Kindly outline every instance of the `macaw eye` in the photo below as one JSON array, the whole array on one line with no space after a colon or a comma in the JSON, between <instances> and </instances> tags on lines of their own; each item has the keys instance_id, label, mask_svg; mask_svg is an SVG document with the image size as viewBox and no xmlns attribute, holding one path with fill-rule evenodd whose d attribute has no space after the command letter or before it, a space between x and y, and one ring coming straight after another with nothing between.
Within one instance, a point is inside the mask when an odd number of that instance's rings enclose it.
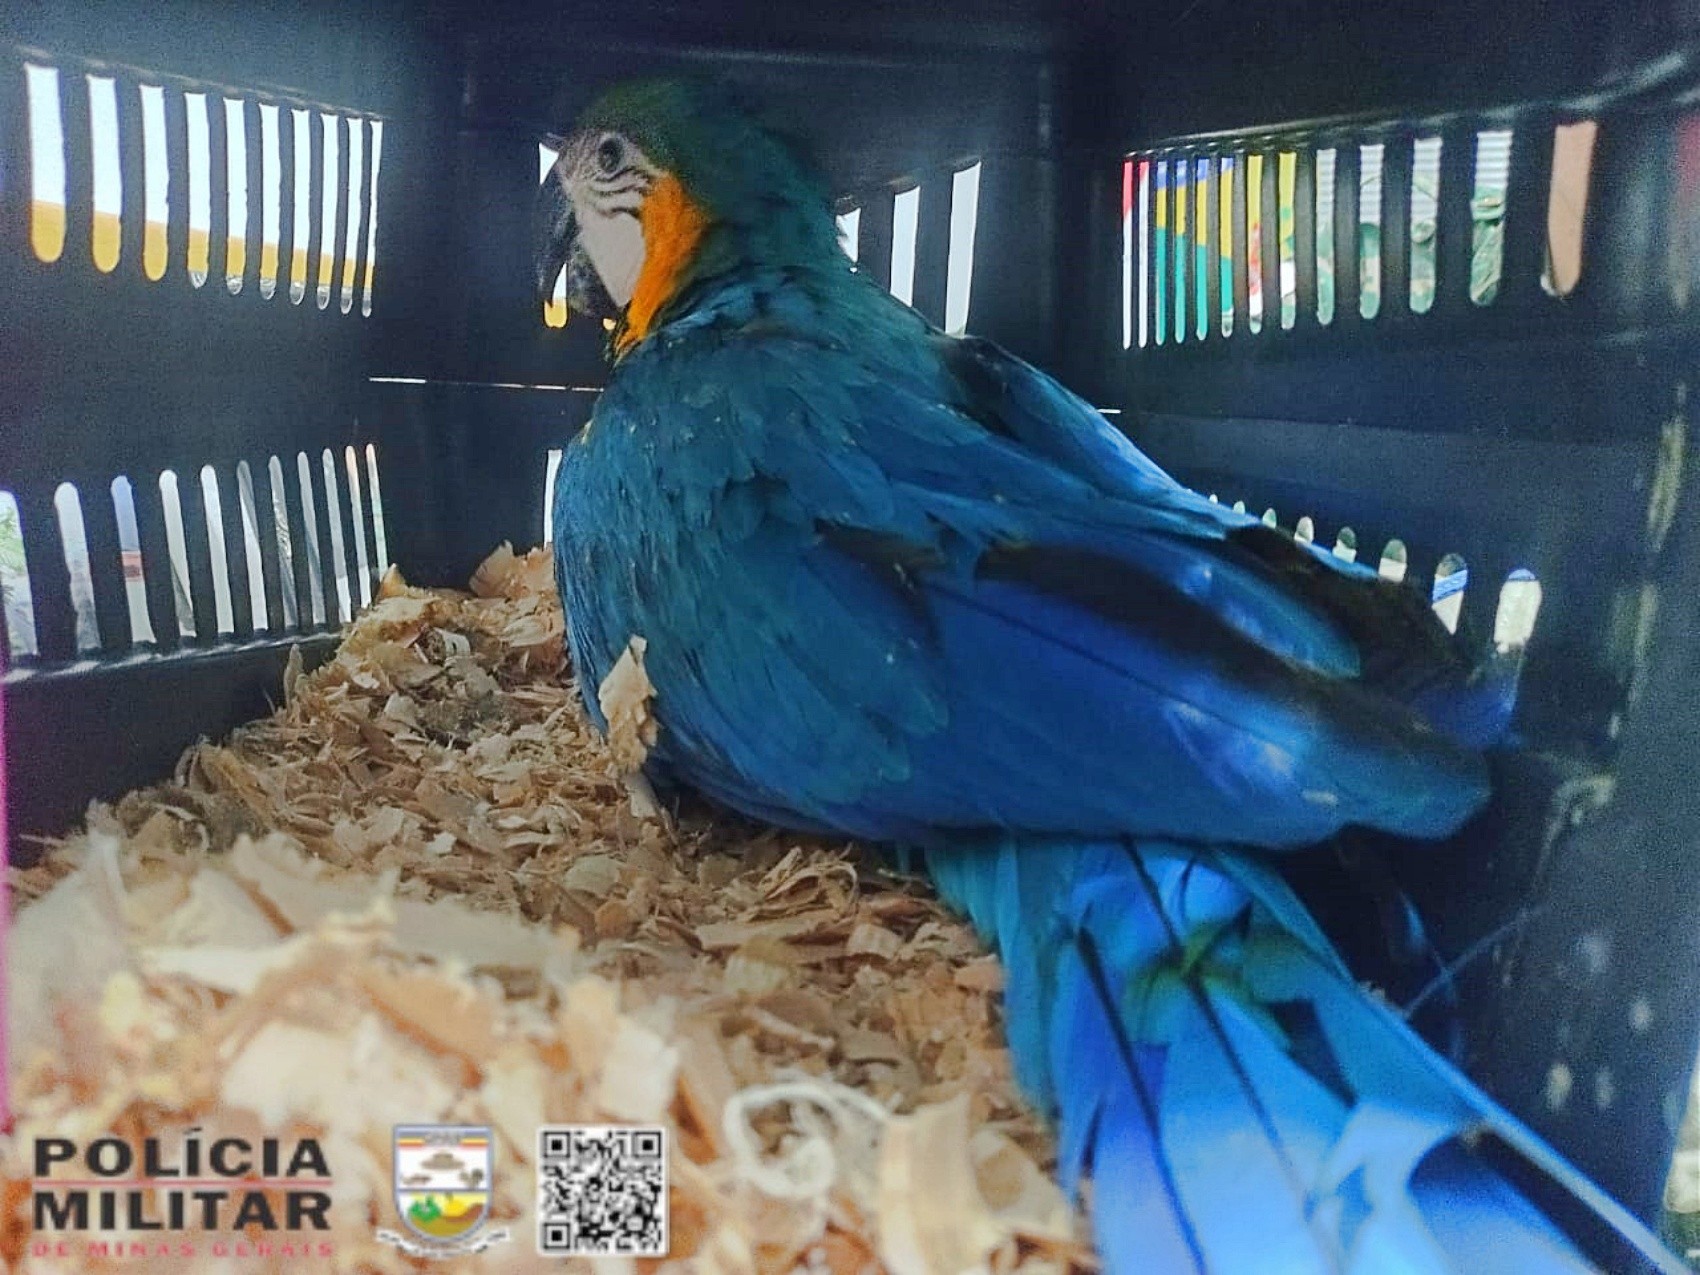
<instances>
[{"instance_id":1,"label":"macaw eye","mask_svg":"<svg viewBox=\"0 0 1700 1275\"><path fill-rule=\"evenodd\" d=\"M599 144L596 154L597 163L601 172L606 175L613 175L621 168L624 157L624 149L618 137L609 136Z\"/></svg>"}]
</instances>

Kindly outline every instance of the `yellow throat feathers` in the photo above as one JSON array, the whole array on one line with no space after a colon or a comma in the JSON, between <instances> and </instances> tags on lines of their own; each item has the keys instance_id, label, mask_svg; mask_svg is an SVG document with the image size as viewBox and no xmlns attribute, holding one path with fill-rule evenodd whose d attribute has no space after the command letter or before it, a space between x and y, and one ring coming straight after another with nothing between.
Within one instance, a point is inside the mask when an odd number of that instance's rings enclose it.
<instances>
[{"instance_id":1,"label":"yellow throat feathers","mask_svg":"<svg viewBox=\"0 0 1700 1275\"><path fill-rule=\"evenodd\" d=\"M689 196L675 175L664 173L654 184L638 213L645 244L644 263L626 311L624 326L616 339L617 351L623 353L647 334L657 313L673 295L709 223L706 213Z\"/></svg>"}]
</instances>

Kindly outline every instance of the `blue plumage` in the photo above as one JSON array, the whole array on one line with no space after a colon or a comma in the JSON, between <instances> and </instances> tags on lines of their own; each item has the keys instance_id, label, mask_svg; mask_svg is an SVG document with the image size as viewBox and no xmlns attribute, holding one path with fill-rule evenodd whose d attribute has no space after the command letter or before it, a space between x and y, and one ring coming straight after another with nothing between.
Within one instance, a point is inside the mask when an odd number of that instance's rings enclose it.
<instances>
[{"instance_id":1,"label":"blue plumage","mask_svg":"<svg viewBox=\"0 0 1700 1275\"><path fill-rule=\"evenodd\" d=\"M1486 795L1481 764L1392 697L1372 693L1362 666L1389 653L1366 650L1328 604L1288 587L1281 571L1326 573L1374 600L1398 593L1370 573L1332 563L1170 482L1077 398L989 346L946 341L919 324L882 366L857 349L831 294L814 303L794 280L723 291L622 361L584 436L565 451L557 496L557 539L577 655L587 677L600 680L633 632L649 638L649 676L668 693L659 761L738 808L877 839L989 826L1085 835L1142 834L1276 846L1308 845L1353 822L1422 837L1453 831ZM987 404L952 369L967 354L979 368L1017 376L1051 420L1013 394ZM1422 687L1462 675L1433 639L1394 673ZM890 300L846 271L841 286L880 323ZM1069 449L1053 441L1069 429L1091 441Z\"/></svg>"},{"instance_id":2,"label":"blue plumage","mask_svg":"<svg viewBox=\"0 0 1700 1275\"><path fill-rule=\"evenodd\" d=\"M594 691L634 636L643 636L659 731L651 769L756 818L916 849L945 898L968 913L1006 963L1009 1040L1023 1084L1059 1121L1064 1182L1093 1179L1098 1242L1113 1272L1589 1270L1579 1252L1461 1139L1486 1132L1570 1189L1659 1263L1672 1261L1628 1215L1576 1176L1361 990L1260 853L1308 845L1359 824L1418 839L1452 833L1486 800L1487 778L1476 748L1504 727L1514 680L1471 669L1420 596L1205 500L1175 483L1078 397L986 342L945 338L834 254L739 251L739 211L717 203L702 261L617 364L587 429L565 449L554 496L557 567L577 674ZM753 201L761 217L797 220L809 233L768 227L760 243L819 245L827 207L808 192ZM652 155L678 152L646 117L629 134ZM712 137L712 108L693 113L689 137Z\"/></svg>"}]
</instances>

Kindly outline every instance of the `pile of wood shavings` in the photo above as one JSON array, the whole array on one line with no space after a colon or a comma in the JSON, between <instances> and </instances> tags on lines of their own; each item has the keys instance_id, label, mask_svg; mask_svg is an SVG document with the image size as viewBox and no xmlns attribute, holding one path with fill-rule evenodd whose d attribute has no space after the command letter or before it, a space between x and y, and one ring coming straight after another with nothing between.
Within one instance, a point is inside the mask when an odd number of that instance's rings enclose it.
<instances>
[{"instance_id":1,"label":"pile of wood shavings","mask_svg":"<svg viewBox=\"0 0 1700 1275\"><path fill-rule=\"evenodd\" d=\"M665 818L588 725L563 666L562 623L545 554L516 557L504 546L475 575L472 595L409 589L393 576L326 666L305 676L292 659L280 712L186 755L173 782L91 811L87 829L11 879L20 907L13 934L16 1133L0 1150L5 1189L0 1264L42 1271L102 1269L115 1261L29 1259L28 1149L36 1137L234 1135L320 1138L333 1172L335 1269L390 1272L422 1266L373 1236L397 1225L390 1188L391 1130L396 1123L486 1123L496 1130L494 1225L510 1226L514 1241L430 1269L561 1270L535 1253L533 1149L539 1124L633 1121L671 1130L671 1258L637 1266L719 1271L1087 1271L1080 1222L1047 1176L1049 1137L1019 1099L1000 1038L998 969L966 928L919 888L850 846L806 841L697 810ZM126 1271L223 1268L204 1246L204 1258L125 1259ZM615 707L644 740L645 714L629 702Z\"/></svg>"}]
</instances>

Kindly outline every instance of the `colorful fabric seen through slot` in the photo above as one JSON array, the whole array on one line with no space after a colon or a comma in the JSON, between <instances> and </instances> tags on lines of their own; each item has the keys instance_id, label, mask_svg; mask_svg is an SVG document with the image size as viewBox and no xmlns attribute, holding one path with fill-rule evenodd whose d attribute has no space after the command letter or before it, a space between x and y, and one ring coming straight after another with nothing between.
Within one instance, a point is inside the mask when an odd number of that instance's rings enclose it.
<instances>
[{"instance_id":1,"label":"colorful fabric seen through slot","mask_svg":"<svg viewBox=\"0 0 1700 1275\"><path fill-rule=\"evenodd\" d=\"M1410 250L1409 271L1409 306L1414 313L1427 313L1434 305L1437 270L1437 235L1442 138L1419 138L1414 144L1409 219Z\"/></svg>"},{"instance_id":2,"label":"colorful fabric seen through slot","mask_svg":"<svg viewBox=\"0 0 1700 1275\"><path fill-rule=\"evenodd\" d=\"M1189 259L1191 255L1190 208L1190 161L1180 157L1174 163L1173 173L1174 213L1174 240L1172 257L1174 268L1173 288L1174 306L1173 338L1178 343L1186 341L1188 327L1187 316Z\"/></svg>"},{"instance_id":3,"label":"colorful fabric seen through slot","mask_svg":"<svg viewBox=\"0 0 1700 1275\"><path fill-rule=\"evenodd\" d=\"M1290 329L1295 325L1297 312L1296 219L1296 152L1279 152L1277 163L1277 236L1280 291L1280 324L1283 329Z\"/></svg>"},{"instance_id":4,"label":"colorful fabric seen through slot","mask_svg":"<svg viewBox=\"0 0 1700 1275\"><path fill-rule=\"evenodd\" d=\"M1124 159L1122 167L1121 211L1122 266L1121 285L1122 325L1122 346L1124 350L1133 347L1133 309L1135 245L1134 206L1134 160Z\"/></svg>"},{"instance_id":5,"label":"colorful fabric seen through slot","mask_svg":"<svg viewBox=\"0 0 1700 1275\"><path fill-rule=\"evenodd\" d=\"M1162 345L1167 340L1168 216L1168 180L1169 166L1167 161L1159 161L1156 166L1156 187L1153 235L1154 248L1153 289L1155 296L1155 344Z\"/></svg>"},{"instance_id":6,"label":"colorful fabric seen through slot","mask_svg":"<svg viewBox=\"0 0 1700 1275\"><path fill-rule=\"evenodd\" d=\"M1233 334L1235 309L1234 288L1233 192L1236 158L1226 154L1219 159L1218 196L1218 224L1220 267L1220 329L1223 337Z\"/></svg>"},{"instance_id":7,"label":"colorful fabric seen through slot","mask_svg":"<svg viewBox=\"0 0 1700 1275\"><path fill-rule=\"evenodd\" d=\"M1337 151L1333 147L1316 152L1315 227L1316 269L1316 313L1319 324L1328 325L1333 320L1335 309L1335 216Z\"/></svg>"},{"instance_id":8,"label":"colorful fabric seen through slot","mask_svg":"<svg viewBox=\"0 0 1700 1275\"><path fill-rule=\"evenodd\" d=\"M1141 160L1139 166L1137 197L1138 201L1139 241L1137 339L1140 347L1146 347L1150 338L1149 299L1151 267L1151 197L1152 165L1149 160Z\"/></svg>"},{"instance_id":9,"label":"colorful fabric seen through slot","mask_svg":"<svg viewBox=\"0 0 1700 1275\"><path fill-rule=\"evenodd\" d=\"M1248 329L1254 334L1261 331L1263 315L1262 242L1262 184L1264 156L1254 153L1247 157L1247 167L1245 191L1247 275L1248 281Z\"/></svg>"},{"instance_id":10,"label":"colorful fabric seen through slot","mask_svg":"<svg viewBox=\"0 0 1700 1275\"><path fill-rule=\"evenodd\" d=\"M1547 230L1547 258L1541 281L1544 289L1552 296L1568 296L1579 283L1583 267L1583 233L1592 159L1598 128L1596 121L1584 120L1557 127L1554 132Z\"/></svg>"},{"instance_id":11,"label":"colorful fabric seen through slot","mask_svg":"<svg viewBox=\"0 0 1700 1275\"><path fill-rule=\"evenodd\" d=\"M1194 214L1194 300L1193 309L1196 338L1202 340L1208 335L1209 327L1208 282L1211 274L1210 243L1208 229L1210 177L1211 160L1201 157L1195 161L1194 174L1195 207Z\"/></svg>"},{"instance_id":12,"label":"colorful fabric seen through slot","mask_svg":"<svg viewBox=\"0 0 1700 1275\"><path fill-rule=\"evenodd\" d=\"M113 479L109 489L113 504L118 537L131 640L135 643L154 643L156 639L148 609L146 580L134 500L134 490L129 478L121 475Z\"/></svg>"},{"instance_id":13,"label":"colorful fabric seen through slot","mask_svg":"<svg viewBox=\"0 0 1700 1275\"><path fill-rule=\"evenodd\" d=\"M1503 264L1506 201L1513 130L1482 130L1477 134L1474 179L1471 202L1472 236L1469 293L1475 305L1490 305L1497 296Z\"/></svg>"},{"instance_id":14,"label":"colorful fabric seen through slot","mask_svg":"<svg viewBox=\"0 0 1700 1275\"><path fill-rule=\"evenodd\" d=\"M1381 295L1381 231L1383 184L1382 173L1385 148L1383 144L1367 144L1360 147L1359 200L1358 227L1359 304L1360 314L1364 319L1373 319L1379 314Z\"/></svg>"}]
</instances>

